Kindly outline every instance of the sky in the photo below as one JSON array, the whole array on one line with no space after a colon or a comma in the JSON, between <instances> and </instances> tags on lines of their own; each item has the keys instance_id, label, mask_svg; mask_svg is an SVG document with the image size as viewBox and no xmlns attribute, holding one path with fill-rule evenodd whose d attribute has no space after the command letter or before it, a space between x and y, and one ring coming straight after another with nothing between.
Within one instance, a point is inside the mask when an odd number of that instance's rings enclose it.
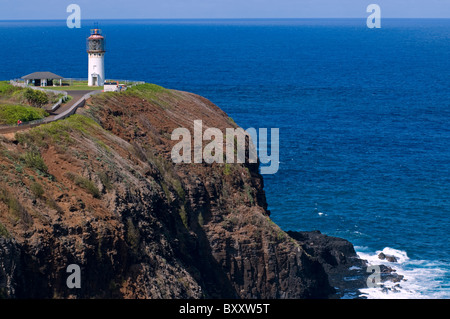
<instances>
[{"instance_id":1,"label":"sky","mask_svg":"<svg viewBox=\"0 0 450 319\"><path fill-rule=\"evenodd\" d=\"M369 17L365 10L370 3L378 4L381 8L382 17L387 18L450 18L450 0L108 0L104 1L100 0L0 0L0 20L65 20L71 14L66 12L67 6L73 3L81 6L81 19L216 19L239 18L362 18Z\"/></svg>"}]
</instances>

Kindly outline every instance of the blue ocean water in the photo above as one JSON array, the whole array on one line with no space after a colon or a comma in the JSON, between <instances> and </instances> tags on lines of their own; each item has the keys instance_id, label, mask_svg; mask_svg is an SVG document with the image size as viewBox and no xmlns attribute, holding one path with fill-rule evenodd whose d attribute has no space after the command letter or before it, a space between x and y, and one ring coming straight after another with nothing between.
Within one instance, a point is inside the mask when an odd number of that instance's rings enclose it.
<instances>
[{"instance_id":1,"label":"blue ocean water","mask_svg":"<svg viewBox=\"0 0 450 319\"><path fill-rule=\"evenodd\" d=\"M311 20L122 20L98 21L107 39L106 68L107 78L142 80L171 88L190 91L207 97L224 110L243 128L280 128L280 169L276 175L265 175L265 188L272 219L285 230L320 230L326 234L346 238L354 244L361 255L369 260L382 250L398 256L401 262L394 266L409 279L401 292L387 294L365 291L366 295L379 298L450 298L450 253L448 249L450 222L450 19L433 20L383 19L382 29L368 29L363 19ZM66 77L87 77L87 56L85 50L85 40L94 21L82 21L82 29L68 29L63 21L17 21L0 23L0 79L8 80L36 71L50 71Z\"/></svg>"}]
</instances>

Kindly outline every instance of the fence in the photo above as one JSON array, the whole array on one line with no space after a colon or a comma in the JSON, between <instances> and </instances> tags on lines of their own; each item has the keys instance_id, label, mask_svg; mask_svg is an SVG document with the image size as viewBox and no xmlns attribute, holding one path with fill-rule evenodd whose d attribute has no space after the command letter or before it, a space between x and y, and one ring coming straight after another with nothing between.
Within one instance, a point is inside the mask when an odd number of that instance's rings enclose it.
<instances>
[{"instance_id":1,"label":"fence","mask_svg":"<svg viewBox=\"0 0 450 319\"><path fill-rule=\"evenodd\" d=\"M18 81L20 80L10 80L10 84L17 87L29 88L35 90L50 92L58 95L59 94L63 93L66 97L67 96L67 92L65 91L48 89L47 87L38 87L27 85L26 83L22 83Z\"/></svg>"},{"instance_id":2,"label":"fence","mask_svg":"<svg viewBox=\"0 0 450 319\"><path fill-rule=\"evenodd\" d=\"M18 82L21 80L17 79L13 79L15 80L10 80L11 85L23 87L28 87L37 90L43 90L55 93L60 93L64 91L60 91L49 89L46 88L48 87L36 87L28 85L24 82ZM147 82L143 81L132 80L116 79L109 79L104 82L119 82L120 84L124 84L128 86L132 86L140 84L144 84ZM85 78L65 78L64 77L63 82L67 83L71 86L72 86L74 82L86 82L86 86L89 79Z\"/></svg>"},{"instance_id":3,"label":"fence","mask_svg":"<svg viewBox=\"0 0 450 319\"><path fill-rule=\"evenodd\" d=\"M75 103L67 110L62 113L57 115L52 119L49 122L60 120L74 114L79 107L84 106L85 102L89 98L93 95L103 93L100 91L94 91L86 94Z\"/></svg>"},{"instance_id":4,"label":"fence","mask_svg":"<svg viewBox=\"0 0 450 319\"><path fill-rule=\"evenodd\" d=\"M120 84L124 84L129 85L127 84L134 85L141 84L145 84L145 81L132 80L118 79L108 79L104 81L107 82L119 82ZM74 82L88 82L88 79L86 78L65 78L64 77L63 82L68 82L71 84Z\"/></svg>"}]
</instances>

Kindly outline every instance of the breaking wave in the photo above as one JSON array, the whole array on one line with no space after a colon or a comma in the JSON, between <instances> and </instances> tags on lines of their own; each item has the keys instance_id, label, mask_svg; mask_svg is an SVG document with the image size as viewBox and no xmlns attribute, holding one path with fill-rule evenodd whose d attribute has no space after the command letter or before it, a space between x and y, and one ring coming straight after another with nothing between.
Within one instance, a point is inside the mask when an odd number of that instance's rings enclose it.
<instances>
[{"instance_id":1,"label":"breaking wave","mask_svg":"<svg viewBox=\"0 0 450 319\"><path fill-rule=\"evenodd\" d=\"M380 251L372 252L363 247L355 247L358 254L361 259L367 260L369 266L380 265L384 265L391 268L399 275L404 276L400 282L385 281L380 287L359 289L361 293L360 297L371 299L446 299L450 298L450 287L447 283L450 275L450 265L439 261L417 260L408 257L407 252L388 247ZM395 258L381 260L379 256L380 253Z\"/></svg>"}]
</instances>

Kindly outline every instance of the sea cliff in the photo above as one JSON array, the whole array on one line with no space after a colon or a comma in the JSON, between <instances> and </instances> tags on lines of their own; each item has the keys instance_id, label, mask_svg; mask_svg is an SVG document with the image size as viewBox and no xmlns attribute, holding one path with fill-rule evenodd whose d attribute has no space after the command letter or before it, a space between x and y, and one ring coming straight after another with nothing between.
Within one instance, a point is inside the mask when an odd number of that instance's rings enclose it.
<instances>
[{"instance_id":1,"label":"sea cliff","mask_svg":"<svg viewBox=\"0 0 450 319\"><path fill-rule=\"evenodd\" d=\"M208 100L195 94L167 89L145 83L122 93L104 93L90 98L83 109L70 118L13 134L0 137L0 297L7 298L329 298L341 295L344 290L355 290L357 285L348 285L344 277L351 274L351 269L359 269L359 286L365 280L362 271L366 263L358 258L352 245L346 240L323 235L318 232L285 232L271 220L264 191L264 181L259 172L259 164L174 164L169 157L175 142L170 139L174 128L184 127L193 130L193 121L202 119L204 128L212 127L222 129L238 126L224 112ZM81 288L71 289L67 287L67 267L71 264L79 265L81 270Z\"/></svg>"}]
</instances>

